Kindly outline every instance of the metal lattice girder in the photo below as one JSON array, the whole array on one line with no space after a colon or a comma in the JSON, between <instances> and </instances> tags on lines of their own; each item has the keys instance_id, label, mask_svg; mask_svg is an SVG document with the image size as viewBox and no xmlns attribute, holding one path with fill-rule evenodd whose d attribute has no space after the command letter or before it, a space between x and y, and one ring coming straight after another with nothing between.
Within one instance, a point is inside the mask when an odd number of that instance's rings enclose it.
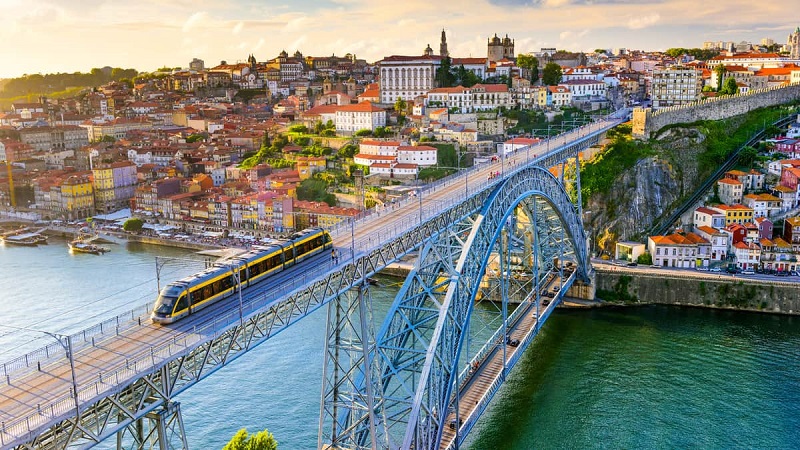
<instances>
[{"instance_id":1,"label":"metal lattice girder","mask_svg":"<svg viewBox=\"0 0 800 450\"><path fill-rule=\"evenodd\" d=\"M163 408L149 413L130 424L117 434L117 450L188 450L187 444L179 402L167 402Z\"/></svg>"},{"instance_id":2,"label":"metal lattice girder","mask_svg":"<svg viewBox=\"0 0 800 450\"><path fill-rule=\"evenodd\" d=\"M323 447L323 442L330 448L368 449L388 446L381 407L381 403L375 401L383 398L380 388L377 365L373 363L375 344L371 312L372 308L368 285L362 282L328 304L327 338L324 361L318 447Z\"/></svg>"},{"instance_id":3,"label":"metal lattice girder","mask_svg":"<svg viewBox=\"0 0 800 450\"><path fill-rule=\"evenodd\" d=\"M580 220L563 187L548 171L540 168L521 169L495 188L477 215L456 221L431 236L421 251L417 265L407 279L398 295L378 336L378 362L381 366L385 415L390 438L403 441L390 443L391 447L432 449L439 444L452 391L453 377L457 376L457 364L474 299L487 265L489 255L509 217L523 200L533 197L543 200L551 207L542 209L547 217L537 229L538 234L546 236L540 242L543 247L570 243L582 278L586 279L588 270L584 235ZM549 223L557 220L560 226L550 227Z\"/></svg>"},{"instance_id":4,"label":"metal lattice girder","mask_svg":"<svg viewBox=\"0 0 800 450\"><path fill-rule=\"evenodd\" d=\"M261 303L241 320L237 314L224 314L202 328L174 331L159 344L125 357L123 363L79 380L76 398L59 394L40 406L31 405L30 412L7 421L0 428L0 444L5 447L68 448L90 446L120 431L136 420L157 409L176 395L245 352L311 313L368 276L381 270L404 255L419 248L428 238L473 215L482 208L494 188L500 185L499 181L486 188L470 193L468 197L454 206L438 213L418 226L384 242L378 239L369 245L359 247L352 264L345 265L335 272L320 275L315 281L299 283L290 294L263 293L269 299ZM549 167L598 142L598 133L563 146L533 160L532 164ZM13 392L15 377L39 376L24 371L20 373L6 374L5 387ZM133 327L119 330L114 339L127 339ZM81 358L85 348L76 350L76 358ZM93 338L87 346L95 347ZM609 129L614 123L603 125ZM60 362L66 366L66 358Z\"/></svg>"}]
</instances>

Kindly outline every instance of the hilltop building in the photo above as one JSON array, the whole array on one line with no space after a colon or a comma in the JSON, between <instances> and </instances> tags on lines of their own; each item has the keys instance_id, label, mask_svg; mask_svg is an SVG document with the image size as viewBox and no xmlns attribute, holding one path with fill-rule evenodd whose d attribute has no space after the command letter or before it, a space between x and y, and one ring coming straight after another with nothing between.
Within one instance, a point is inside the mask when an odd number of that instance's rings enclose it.
<instances>
[{"instance_id":1,"label":"hilltop building","mask_svg":"<svg viewBox=\"0 0 800 450\"><path fill-rule=\"evenodd\" d=\"M496 62L504 59L515 60L514 45L514 40L510 39L507 34L502 40L495 34L492 38L488 39L487 46L488 47L487 56L489 62Z\"/></svg>"},{"instance_id":2,"label":"hilltop building","mask_svg":"<svg viewBox=\"0 0 800 450\"><path fill-rule=\"evenodd\" d=\"M788 36L787 45L789 47L790 59L800 59L800 27L797 27L795 31Z\"/></svg>"}]
</instances>

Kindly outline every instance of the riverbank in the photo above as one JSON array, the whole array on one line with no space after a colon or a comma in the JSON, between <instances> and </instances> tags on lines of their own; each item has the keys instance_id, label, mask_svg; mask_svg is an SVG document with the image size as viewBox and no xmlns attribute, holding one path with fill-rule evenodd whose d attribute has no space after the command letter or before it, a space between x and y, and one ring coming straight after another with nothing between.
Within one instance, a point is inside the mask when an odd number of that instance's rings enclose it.
<instances>
[{"instance_id":1,"label":"riverbank","mask_svg":"<svg viewBox=\"0 0 800 450\"><path fill-rule=\"evenodd\" d=\"M711 273L663 270L595 265L596 281L596 297L592 300L565 297L561 305L568 308L586 308L627 305L628 306L658 304L664 305L685 306L791 315L800 315L800 283L774 280L745 279ZM381 274L405 278L413 268L413 261L401 261L389 265Z\"/></svg>"},{"instance_id":2,"label":"riverbank","mask_svg":"<svg viewBox=\"0 0 800 450\"><path fill-rule=\"evenodd\" d=\"M655 271L651 273L620 268L596 267L597 297L603 301L619 304L655 304L699 307L792 315L800 315L800 283L754 279L745 279L719 275L691 273L689 277L686 272Z\"/></svg>"}]
</instances>

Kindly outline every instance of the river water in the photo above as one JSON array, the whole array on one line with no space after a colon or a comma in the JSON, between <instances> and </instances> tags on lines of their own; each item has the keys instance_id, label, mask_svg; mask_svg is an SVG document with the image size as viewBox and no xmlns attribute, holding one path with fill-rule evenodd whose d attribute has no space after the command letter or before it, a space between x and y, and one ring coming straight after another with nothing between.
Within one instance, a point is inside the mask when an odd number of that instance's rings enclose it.
<instances>
[{"instance_id":1,"label":"river water","mask_svg":"<svg viewBox=\"0 0 800 450\"><path fill-rule=\"evenodd\" d=\"M469 449L590 448L796 448L800 442L800 318L683 308L645 307L555 311L468 439ZM178 396L191 449L219 449L241 427L253 431L267 428L275 435L282 449L303 449L316 447L325 323L324 307ZM64 333L76 331L151 300L156 292L154 256L199 259L186 251L135 244L112 246L112 252L101 256L68 253L65 242L59 240L38 248L0 247L0 324ZM49 342L37 332L13 332L0 326L0 362ZM389 278L371 292L377 310L386 310L398 287ZM162 283L199 269L201 262L175 261L162 269ZM97 447L112 448L112 441Z\"/></svg>"}]
</instances>

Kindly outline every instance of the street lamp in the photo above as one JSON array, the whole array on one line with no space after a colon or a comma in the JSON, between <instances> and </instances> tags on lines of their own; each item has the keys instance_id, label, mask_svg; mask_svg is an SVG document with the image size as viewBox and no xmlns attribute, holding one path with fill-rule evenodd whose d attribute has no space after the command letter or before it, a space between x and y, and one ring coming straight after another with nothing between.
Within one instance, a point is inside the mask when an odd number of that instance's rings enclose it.
<instances>
[{"instance_id":1,"label":"street lamp","mask_svg":"<svg viewBox=\"0 0 800 450\"><path fill-rule=\"evenodd\" d=\"M74 399L76 415L76 419L80 417L80 413L75 365L74 361L73 348L71 336L47 331L24 327L2 324L0 326L18 330L42 333L56 340L65 352L70 364L72 388L72 395Z\"/></svg>"}]
</instances>

